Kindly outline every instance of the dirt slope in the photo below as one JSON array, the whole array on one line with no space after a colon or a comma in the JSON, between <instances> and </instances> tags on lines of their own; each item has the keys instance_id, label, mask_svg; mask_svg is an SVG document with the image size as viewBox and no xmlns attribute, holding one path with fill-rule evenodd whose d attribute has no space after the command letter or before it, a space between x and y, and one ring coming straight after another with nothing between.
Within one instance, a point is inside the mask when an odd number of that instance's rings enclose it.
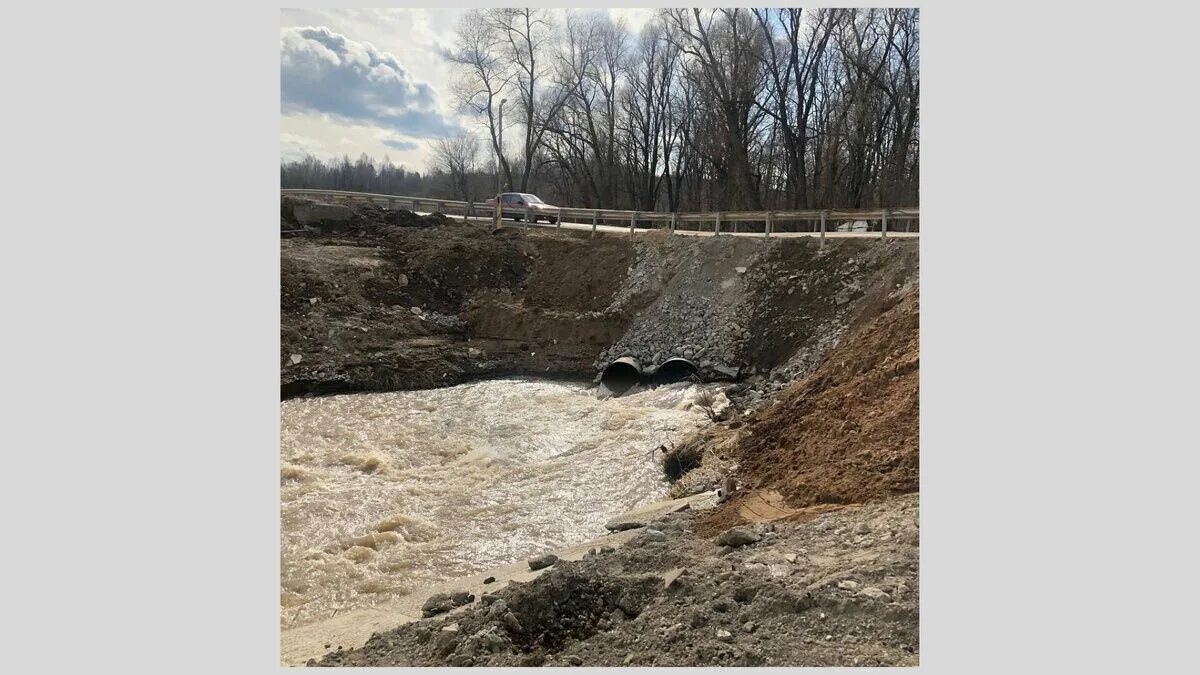
<instances>
[{"instance_id":1,"label":"dirt slope","mask_svg":"<svg viewBox=\"0 0 1200 675\"><path fill-rule=\"evenodd\" d=\"M738 494L728 505L709 518L703 530L712 532L746 519L754 501L762 502L770 494L780 494L790 508L821 504L849 504L876 500L919 490L919 290L915 288L890 302L895 304L828 354L814 373L782 390L777 402L753 414L707 443L714 447L720 442L737 463Z\"/></svg>"}]
</instances>

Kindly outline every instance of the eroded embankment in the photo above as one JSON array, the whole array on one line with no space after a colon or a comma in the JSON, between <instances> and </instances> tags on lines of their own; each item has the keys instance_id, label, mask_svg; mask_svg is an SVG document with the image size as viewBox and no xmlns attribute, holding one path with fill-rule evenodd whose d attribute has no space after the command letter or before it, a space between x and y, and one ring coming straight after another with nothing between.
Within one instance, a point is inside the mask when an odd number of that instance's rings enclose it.
<instances>
[{"instance_id":1,"label":"eroded embankment","mask_svg":"<svg viewBox=\"0 0 1200 675\"><path fill-rule=\"evenodd\" d=\"M678 514L646 523L625 548L593 552L580 563L559 563L528 584L509 584L496 594L468 596L451 617L434 617L388 632L386 617L372 640L326 655L323 665L915 665L918 635L916 494L917 460L917 247L914 241L830 240L823 249L813 240L683 239L658 233L630 242L624 237L597 238L506 228L495 232L442 219L423 229L392 213L383 226L369 214L317 239L284 241L284 394L344 388L407 389L512 373L584 377L626 353L652 366L678 354L702 364L704 375L743 380L726 391L737 406L675 447L691 451L676 467L675 495L723 486L729 474L740 484L732 499L715 511ZM732 535L729 526L749 522L748 530Z\"/></svg>"},{"instance_id":2,"label":"eroded embankment","mask_svg":"<svg viewBox=\"0 0 1200 675\"><path fill-rule=\"evenodd\" d=\"M915 279L917 249L915 241L829 240L822 249L816 240L672 237L661 231L630 241L626 237L505 227L497 231L441 216L422 217L367 206L348 210L347 220L317 222L312 236L281 241L281 389L283 396L358 390L381 391L436 387L496 376L536 375L585 380L619 356L632 355L650 370L673 357L685 357L700 366L703 377L733 379L757 375L782 380L807 373L844 332L876 315L884 296ZM285 199L284 220L292 217Z\"/></svg>"},{"instance_id":3,"label":"eroded embankment","mask_svg":"<svg viewBox=\"0 0 1200 675\"><path fill-rule=\"evenodd\" d=\"M739 523L785 516L796 509L821 504L848 504L881 500L919 490L919 290L915 288L888 300L885 311L828 353L814 373L777 391L773 403L697 433L682 443L678 451L701 464L695 475L687 475L676 485L675 495L710 488L708 464L736 477L739 486L732 499L720 510L704 518L700 530L709 534Z\"/></svg>"}]
</instances>

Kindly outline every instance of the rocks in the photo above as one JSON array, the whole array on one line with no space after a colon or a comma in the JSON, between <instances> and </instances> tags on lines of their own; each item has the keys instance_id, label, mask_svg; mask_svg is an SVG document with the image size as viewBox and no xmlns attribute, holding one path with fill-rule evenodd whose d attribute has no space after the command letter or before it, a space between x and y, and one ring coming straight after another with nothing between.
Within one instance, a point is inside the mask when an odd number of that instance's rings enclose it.
<instances>
[{"instance_id":1,"label":"rocks","mask_svg":"<svg viewBox=\"0 0 1200 675\"><path fill-rule=\"evenodd\" d=\"M515 633L519 633L523 632L522 626L516 616L511 612L506 612L502 617L502 621L508 629Z\"/></svg>"},{"instance_id":2,"label":"rocks","mask_svg":"<svg viewBox=\"0 0 1200 675\"><path fill-rule=\"evenodd\" d=\"M433 640L435 653L441 656L449 655L456 647L458 643L458 636L457 632L443 630L438 632Z\"/></svg>"},{"instance_id":3,"label":"rocks","mask_svg":"<svg viewBox=\"0 0 1200 675\"><path fill-rule=\"evenodd\" d=\"M583 662L582 658L576 655L568 655L563 659L565 663L571 666L581 666Z\"/></svg>"},{"instance_id":4,"label":"rocks","mask_svg":"<svg viewBox=\"0 0 1200 675\"><path fill-rule=\"evenodd\" d=\"M890 597L887 593L876 587L866 587L859 591L856 597L865 597L876 600L890 601Z\"/></svg>"},{"instance_id":5,"label":"rocks","mask_svg":"<svg viewBox=\"0 0 1200 675\"><path fill-rule=\"evenodd\" d=\"M292 365L296 365L300 363L303 358L301 354L290 354L290 360Z\"/></svg>"},{"instance_id":6,"label":"rocks","mask_svg":"<svg viewBox=\"0 0 1200 675\"><path fill-rule=\"evenodd\" d=\"M447 612L456 606L450 594L444 593L438 593L429 597L422 606L422 616L428 617Z\"/></svg>"},{"instance_id":7,"label":"rocks","mask_svg":"<svg viewBox=\"0 0 1200 675\"><path fill-rule=\"evenodd\" d=\"M757 626L753 621L748 621L742 625L742 630L747 633L752 633L756 630Z\"/></svg>"},{"instance_id":8,"label":"rocks","mask_svg":"<svg viewBox=\"0 0 1200 675\"><path fill-rule=\"evenodd\" d=\"M414 315L419 316L423 313L420 307L415 306L410 308L410 312Z\"/></svg>"},{"instance_id":9,"label":"rocks","mask_svg":"<svg viewBox=\"0 0 1200 675\"><path fill-rule=\"evenodd\" d=\"M725 556L731 553L734 549L730 546L725 545L719 548L716 555L719 557Z\"/></svg>"},{"instance_id":10,"label":"rocks","mask_svg":"<svg viewBox=\"0 0 1200 675\"><path fill-rule=\"evenodd\" d=\"M647 541L658 542L663 542L667 540L667 536L659 530L647 529L642 538Z\"/></svg>"},{"instance_id":11,"label":"rocks","mask_svg":"<svg viewBox=\"0 0 1200 675\"><path fill-rule=\"evenodd\" d=\"M530 569L535 571L552 566L559 561L558 555L550 554L544 554L544 555L529 559L527 562Z\"/></svg>"},{"instance_id":12,"label":"rocks","mask_svg":"<svg viewBox=\"0 0 1200 675\"><path fill-rule=\"evenodd\" d=\"M872 531L870 527L867 522L861 522L855 527L854 532L857 534L866 534Z\"/></svg>"},{"instance_id":13,"label":"rocks","mask_svg":"<svg viewBox=\"0 0 1200 675\"><path fill-rule=\"evenodd\" d=\"M475 597L474 595L464 591L451 593L451 600L454 606L456 607L468 604L475 601Z\"/></svg>"},{"instance_id":14,"label":"rocks","mask_svg":"<svg viewBox=\"0 0 1200 675\"><path fill-rule=\"evenodd\" d=\"M483 584L490 584L495 582L496 578L493 576L489 576L483 580Z\"/></svg>"},{"instance_id":15,"label":"rocks","mask_svg":"<svg viewBox=\"0 0 1200 675\"><path fill-rule=\"evenodd\" d=\"M858 589L859 584L857 582L850 580L839 581L837 585L839 589L854 591Z\"/></svg>"},{"instance_id":16,"label":"rocks","mask_svg":"<svg viewBox=\"0 0 1200 675\"><path fill-rule=\"evenodd\" d=\"M605 523L605 528L611 531L621 531L645 527L646 523L644 521L628 519L615 519Z\"/></svg>"},{"instance_id":17,"label":"rocks","mask_svg":"<svg viewBox=\"0 0 1200 675\"><path fill-rule=\"evenodd\" d=\"M485 593L480 598L481 602L486 606L490 605L500 599L497 595Z\"/></svg>"},{"instance_id":18,"label":"rocks","mask_svg":"<svg viewBox=\"0 0 1200 675\"><path fill-rule=\"evenodd\" d=\"M644 605L644 601L642 597L628 590L620 595L616 603L618 608L626 615L630 617L635 617L639 615L643 609Z\"/></svg>"},{"instance_id":19,"label":"rocks","mask_svg":"<svg viewBox=\"0 0 1200 675\"><path fill-rule=\"evenodd\" d=\"M735 548L758 542L762 539L762 536L747 528L741 527L733 527L719 534L716 541L718 545L729 546Z\"/></svg>"},{"instance_id":20,"label":"rocks","mask_svg":"<svg viewBox=\"0 0 1200 675\"><path fill-rule=\"evenodd\" d=\"M463 667L472 665L474 660L472 657L465 654L456 654L450 658L450 666Z\"/></svg>"},{"instance_id":21,"label":"rocks","mask_svg":"<svg viewBox=\"0 0 1200 675\"><path fill-rule=\"evenodd\" d=\"M669 589L679 585L678 579L687 572L685 568L677 568L667 572L663 576L664 589Z\"/></svg>"},{"instance_id":22,"label":"rocks","mask_svg":"<svg viewBox=\"0 0 1200 675\"><path fill-rule=\"evenodd\" d=\"M734 640L732 633L727 630L723 629L718 629L715 634L716 638L720 641L728 643L732 643Z\"/></svg>"}]
</instances>

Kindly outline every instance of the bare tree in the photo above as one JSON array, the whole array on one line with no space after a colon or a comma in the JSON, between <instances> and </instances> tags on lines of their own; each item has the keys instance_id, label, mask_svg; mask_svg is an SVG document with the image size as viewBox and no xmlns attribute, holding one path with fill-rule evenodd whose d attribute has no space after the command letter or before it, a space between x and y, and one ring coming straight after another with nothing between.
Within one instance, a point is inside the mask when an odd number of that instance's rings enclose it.
<instances>
[{"instance_id":1,"label":"bare tree","mask_svg":"<svg viewBox=\"0 0 1200 675\"><path fill-rule=\"evenodd\" d=\"M712 119L720 136L720 153L709 153L719 179L727 184L719 206L730 208L760 209L761 203L756 175L751 166L749 155L751 138L756 132L761 113L755 104L762 80L762 33L752 29L749 12L739 9L704 10L693 8L667 10L665 15L678 32L673 34L678 48L692 59L693 67L684 71L695 80L713 107Z\"/></svg>"},{"instance_id":2,"label":"bare tree","mask_svg":"<svg viewBox=\"0 0 1200 675\"><path fill-rule=\"evenodd\" d=\"M524 128L521 161L520 192L528 191L530 177L536 170L535 156L541 144L548 125L565 103L570 92L558 87L546 93L542 80L547 77L548 66L542 59L552 36L551 14L549 10L538 8L496 8L485 11L488 21L504 46L501 50L502 57L512 65L517 97L517 110Z\"/></svg>"},{"instance_id":3,"label":"bare tree","mask_svg":"<svg viewBox=\"0 0 1200 675\"><path fill-rule=\"evenodd\" d=\"M468 179L471 172L475 170L480 146L478 138L472 134L464 132L455 136L437 139L432 144L435 162L450 175L453 192L452 198L457 199L473 200L474 196Z\"/></svg>"},{"instance_id":4,"label":"bare tree","mask_svg":"<svg viewBox=\"0 0 1200 675\"><path fill-rule=\"evenodd\" d=\"M491 141L492 148L508 185L512 184L512 171L500 147L499 106L514 77L513 70L506 60L503 49L504 39L483 9L475 9L467 12L462 18L456 30L456 48L445 53L445 58L456 67L457 77L452 84L452 90L461 106L482 117Z\"/></svg>"},{"instance_id":5,"label":"bare tree","mask_svg":"<svg viewBox=\"0 0 1200 675\"><path fill-rule=\"evenodd\" d=\"M567 206L694 211L725 209L866 207L919 204L919 11L914 9L664 9L637 34L602 10L478 9L467 12L457 27L454 48L445 53L455 73L451 88L461 109L478 121L507 185ZM431 173L421 174L368 158L305 159L280 166L284 186L362 189L418 196L473 194L494 179L464 138L435 140ZM499 102L506 97L503 131L508 149L500 145Z\"/></svg>"}]
</instances>

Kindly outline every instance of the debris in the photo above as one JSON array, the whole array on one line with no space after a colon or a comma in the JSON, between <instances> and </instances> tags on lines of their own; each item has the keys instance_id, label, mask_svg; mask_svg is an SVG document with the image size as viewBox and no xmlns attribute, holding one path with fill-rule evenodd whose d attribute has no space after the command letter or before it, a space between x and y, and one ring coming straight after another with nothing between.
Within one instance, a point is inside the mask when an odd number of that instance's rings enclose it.
<instances>
[{"instance_id":1,"label":"debris","mask_svg":"<svg viewBox=\"0 0 1200 675\"><path fill-rule=\"evenodd\" d=\"M758 534L747 528L741 527L735 527L722 532L717 538L717 543L721 545L733 547L739 547L760 541L763 538Z\"/></svg>"},{"instance_id":2,"label":"debris","mask_svg":"<svg viewBox=\"0 0 1200 675\"><path fill-rule=\"evenodd\" d=\"M550 553L527 560L530 570L539 570L554 565L559 560L558 556Z\"/></svg>"},{"instance_id":3,"label":"debris","mask_svg":"<svg viewBox=\"0 0 1200 675\"><path fill-rule=\"evenodd\" d=\"M605 528L611 531L621 531L645 527L646 523L644 521L636 520L621 520L611 520L605 524Z\"/></svg>"},{"instance_id":4,"label":"debris","mask_svg":"<svg viewBox=\"0 0 1200 675\"><path fill-rule=\"evenodd\" d=\"M521 633L523 629L517 617L511 612L508 612L503 615L502 620L506 627L507 627L512 631L516 633Z\"/></svg>"}]
</instances>

